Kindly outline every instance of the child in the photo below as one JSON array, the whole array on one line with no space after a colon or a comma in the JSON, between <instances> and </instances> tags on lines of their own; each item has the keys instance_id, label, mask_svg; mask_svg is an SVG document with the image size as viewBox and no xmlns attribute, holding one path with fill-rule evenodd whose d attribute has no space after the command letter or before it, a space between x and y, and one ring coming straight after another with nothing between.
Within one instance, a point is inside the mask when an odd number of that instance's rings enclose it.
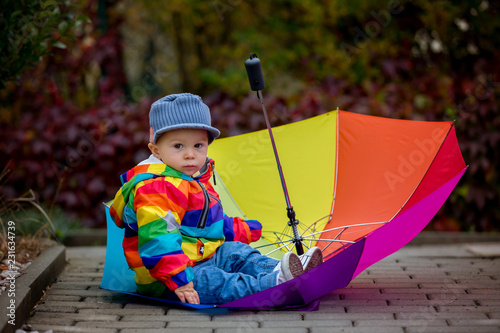
<instances>
[{"instance_id":1,"label":"child","mask_svg":"<svg viewBox=\"0 0 500 333\"><path fill-rule=\"evenodd\" d=\"M210 111L199 96L183 93L166 96L152 104L150 112L150 142L148 146L153 155L121 176L123 185L116 195L110 210L114 222L125 231L123 247L129 267L134 270L137 290L140 294L155 297L170 297L172 290L181 302L213 304L228 302L274 286L292 279L322 262L321 250L313 248L300 258L295 253L286 253L281 261L264 256L247 244L260 238L262 225L257 221L229 217L224 213L217 194L209 181L213 174L214 161L207 157L208 147L221 133L211 125Z\"/></svg>"}]
</instances>

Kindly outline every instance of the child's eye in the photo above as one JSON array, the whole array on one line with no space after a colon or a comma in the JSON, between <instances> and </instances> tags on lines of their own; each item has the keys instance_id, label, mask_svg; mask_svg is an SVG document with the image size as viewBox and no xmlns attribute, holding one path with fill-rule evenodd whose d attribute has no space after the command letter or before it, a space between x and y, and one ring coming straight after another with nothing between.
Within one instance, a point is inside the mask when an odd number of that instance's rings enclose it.
<instances>
[{"instance_id":1,"label":"child's eye","mask_svg":"<svg viewBox=\"0 0 500 333\"><path fill-rule=\"evenodd\" d=\"M179 149L181 149L183 147L182 144L176 144L175 143L174 148Z\"/></svg>"},{"instance_id":2,"label":"child's eye","mask_svg":"<svg viewBox=\"0 0 500 333\"><path fill-rule=\"evenodd\" d=\"M203 147L203 144L201 143L197 143L199 144L195 144L194 147L198 149Z\"/></svg>"}]
</instances>

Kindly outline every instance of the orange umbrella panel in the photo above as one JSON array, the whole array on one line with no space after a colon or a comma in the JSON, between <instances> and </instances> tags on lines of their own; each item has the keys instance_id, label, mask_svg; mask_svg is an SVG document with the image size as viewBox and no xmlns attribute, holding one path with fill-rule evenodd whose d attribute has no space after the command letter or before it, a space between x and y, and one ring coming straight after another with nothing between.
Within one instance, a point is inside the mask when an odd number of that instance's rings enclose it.
<instances>
[{"instance_id":1,"label":"orange umbrella panel","mask_svg":"<svg viewBox=\"0 0 500 333\"><path fill-rule=\"evenodd\" d=\"M339 115L338 169L335 200L331 220L324 230L332 230L324 233L321 238L351 241L355 241L381 227L395 217L411 199L428 173L443 145L451 145L456 139L452 122L431 122L390 119L356 114L342 111ZM462 160L457 163L451 162L454 166L452 173L444 178L442 173L432 182L425 182L427 195L463 169L464 165L457 143L455 147L447 147L444 151ZM330 243L323 241L317 245L323 248L329 246L327 253L331 253L346 243ZM443 163L449 156L434 164L437 170L443 170ZM451 139L447 140L449 132Z\"/></svg>"}]
</instances>

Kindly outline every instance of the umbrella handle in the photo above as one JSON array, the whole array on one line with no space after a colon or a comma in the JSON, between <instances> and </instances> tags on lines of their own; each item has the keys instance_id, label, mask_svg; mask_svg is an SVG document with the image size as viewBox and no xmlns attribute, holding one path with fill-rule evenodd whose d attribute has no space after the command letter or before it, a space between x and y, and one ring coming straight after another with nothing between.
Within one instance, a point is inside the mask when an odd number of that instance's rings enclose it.
<instances>
[{"instance_id":1,"label":"umbrella handle","mask_svg":"<svg viewBox=\"0 0 500 333\"><path fill-rule=\"evenodd\" d=\"M296 250L299 255L303 254L304 252L302 244L302 239L298 231L297 226L299 223L295 216L295 212L291 204L287 187L274 138L268 115L264 102L261 90L266 86L265 84L259 59L255 53L251 53L250 58L245 61L245 65L247 72L250 84L252 90L257 92L257 96L260 100L266 123L267 128L269 133L274 153L283 190L287 206L287 215L289 219L288 225L291 226L294 238L293 241L295 244Z\"/></svg>"}]
</instances>

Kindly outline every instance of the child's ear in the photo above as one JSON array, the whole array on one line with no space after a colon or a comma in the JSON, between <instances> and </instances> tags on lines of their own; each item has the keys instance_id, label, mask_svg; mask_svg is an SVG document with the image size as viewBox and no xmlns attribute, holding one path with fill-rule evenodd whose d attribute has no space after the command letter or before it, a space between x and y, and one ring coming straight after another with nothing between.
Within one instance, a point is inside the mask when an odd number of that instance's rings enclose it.
<instances>
[{"instance_id":1,"label":"child's ear","mask_svg":"<svg viewBox=\"0 0 500 333\"><path fill-rule=\"evenodd\" d=\"M159 150L157 146L157 145L150 143L149 142L148 147L153 155L155 157L159 159L160 159Z\"/></svg>"}]
</instances>

